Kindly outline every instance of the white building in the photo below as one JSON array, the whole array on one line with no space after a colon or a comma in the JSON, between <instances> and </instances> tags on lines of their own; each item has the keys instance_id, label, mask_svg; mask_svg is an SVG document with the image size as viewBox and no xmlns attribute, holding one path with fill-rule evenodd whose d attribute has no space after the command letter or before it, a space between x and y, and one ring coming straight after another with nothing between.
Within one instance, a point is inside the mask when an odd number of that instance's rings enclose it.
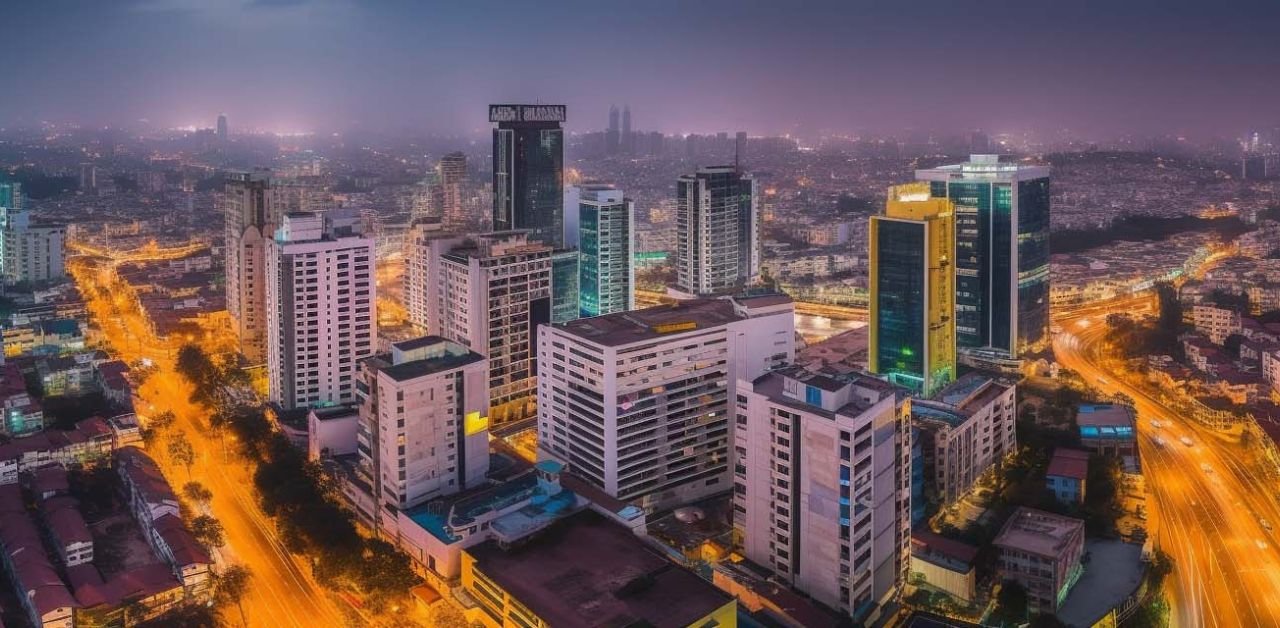
<instances>
[{"instance_id":1,"label":"white building","mask_svg":"<svg viewBox=\"0 0 1280 628\"><path fill-rule=\"evenodd\" d=\"M1208 304L1200 304L1193 307L1193 319L1196 330L1205 335L1216 345L1222 345L1229 335L1241 333L1241 318L1239 313L1230 309Z\"/></svg>"},{"instance_id":2,"label":"white building","mask_svg":"<svg viewBox=\"0 0 1280 628\"><path fill-rule=\"evenodd\" d=\"M456 343L433 335L392 344L390 353L376 355L362 362L359 384L360 414L356 437L360 457L360 473L369 484L374 503L387 521L376 521L381 526L394 526L395 512L483 484L488 467L487 397L486 392L487 363L483 356Z\"/></svg>"},{"instance_id":3,"label":"white building","mask_svg":"<svg viewBox=\"0 0 1280 628\"><path fill-rule=\"evenodd\" d=\"M30 211L9 211L0 207L0 216L3 220L3 241L2 256L3 282L10 285L22 282L43 282L65 277L64 256L65 226L59 225L41 225L32 223Z\"/></svg>"},{"instance_id":4,"label":"white building","mask_svg":"<svg viewBox=\"0 0 1280 628\"><path fill-rule=\"evenodd\" d=\"M785 294L745 298L697 299L539 328L538 340L538 456L565 462L573 473L615 497L652 511L690 502L730 489L729 454L732 427L729 415L739 380L750 380L794 358L793 302Z\"/></svg>"},{"instance_id":5,"label":"white building","mask_svg":"<svg viewBox=\"0 0 1280 628\"><path fill-rule=\"evenodd\" d=\"M924 494L927 499L941 506L949 505L968 492L982 475L1016 450L1016 386L994 380L977 372L966 374L934 396L932 400L914 399L911 404L912 425L917 429L924 471Z\"/></svg>"},{"instance_id":6,"label":"white building","mask_svg":"<svg viewBox=\"0 0 1280 628\"><path fill-rule=\"evenodd\" d=\"M536 372L534 345L537 325L551 321L551 291L552 248L528 239L528 231L509 231L466 237L435 237L419 231L410 247L408 265L411 271L410 310L411 322L428 333L452 340L487 357L489 366L488 389L490 403L487 414L495 425L533 418Z\"/></svg>"},{"instance_id":7,"label":"white building","mask_svg":"<svg viewBox=\"0 0 1280 628\"><path fill-rule=\"evenodd\" d=\"M759 274L761 257L760 244L760 213L755 179L732 166L700 168L695 174L681 176L677 181L677 240L676 244L677 292L692 296L731 292L755 281Z\"/></svg>"},{"instance_id":8,"label":"white building","mask_svg":"<svg viewBox=\"0 0 1280 628\"><path fill-rule=\"evenodd\" d=\"M736 411L734 474L734 523L748 559L771 570L778 579L861 623L873 624L883 604L895 598L905 581L910 557L910 450L909 408L892 385L869 374L825 374L790 366L739 384Z\"/></svg>"},{"instance_id":9,"label":"white building","mask_svg":"<svg viewBox=\"0 0 1280 628\"><path fill-rule=\"evenodd\" d=\"M287 213L274 238L268 242L266 254L266 291L269 393L271 401L285 409L354 402L357 361L374 353L376 330L373 240L357 235L353 229L355 217L349 212L335 210L327 213Z\"/></svg>"}]
</instances>

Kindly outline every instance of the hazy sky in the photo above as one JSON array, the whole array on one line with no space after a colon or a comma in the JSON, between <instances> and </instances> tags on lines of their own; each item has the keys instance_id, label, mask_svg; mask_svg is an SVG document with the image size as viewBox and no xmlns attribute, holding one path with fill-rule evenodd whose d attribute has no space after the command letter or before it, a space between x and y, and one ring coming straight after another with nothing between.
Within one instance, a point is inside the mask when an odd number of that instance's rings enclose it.
<instances>
[{"instance_id":1,"label":"hazy sky","mask_svg":"<svg viewBox=\"0 0 1280 628\"><path fill-rule=\"evenodd\" d=\"M146 118L158 124L211 126L218 111L227 112L233 126L289 131L339 127L412 128L444 133L482 129L488 102L568 103L571 130L601 129L610 103L631 103L636 128L672 132L838 130L1077 128L1115 132L1216 132L1233 135L1256 126L1280 126L1280 1L1274 0L963 0L860 2L639 1L523 2L372 0L9 0L3 12L5 97L0 98L0 125L50 120L105 124Z\"/></svg>"}]
</instances>

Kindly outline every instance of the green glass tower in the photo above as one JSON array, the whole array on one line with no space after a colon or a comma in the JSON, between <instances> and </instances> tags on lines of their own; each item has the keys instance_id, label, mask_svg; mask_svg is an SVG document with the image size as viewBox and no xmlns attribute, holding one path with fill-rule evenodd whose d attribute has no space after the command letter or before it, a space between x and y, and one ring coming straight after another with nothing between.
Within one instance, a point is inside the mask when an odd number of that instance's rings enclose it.
<instances>
[{"instance_id":1,"label":"green glass tower","mask_svg":"<svg viewBox=\"0 0 1280 628\"><path fill-rule=\"evenodd\" d=\"M578 211L580 264L579 287L579 317L589 317L610 314L634 309L634 266L632 257L634 239L633 202L624 197L622 191L607 185L585 185L580 188Z\"/></svg>"}]
</instances>

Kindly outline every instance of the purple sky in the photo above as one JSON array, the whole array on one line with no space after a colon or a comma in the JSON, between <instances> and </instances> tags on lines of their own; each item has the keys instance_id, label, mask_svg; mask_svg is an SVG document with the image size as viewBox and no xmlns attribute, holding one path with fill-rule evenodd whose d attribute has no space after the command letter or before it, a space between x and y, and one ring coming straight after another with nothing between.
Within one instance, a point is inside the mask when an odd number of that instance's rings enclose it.
<instances>
[{"instance_id":1,"label":"purple sky","mask_svg":"<svg viewBox=\"0 0 1280 628\"><path fill-rule=\"evenodd\" d=\"M347 127L410 128L441 133L464 133L486 128L485 105L490 102L566 102L573 130L601 129L610 103L631 103L637 129L677 132L898 131L905 128L1003 131L1068 128L1101 133L1218 133L1236 136L1251 128L1280 126L1280 1L1102 1L730 2L413 2L406 0L125 0L117 2L45 0L13 3L4 12L6 96L0 100L0 125L48 120L111 124L145 118L162 125L211 124L218 111L226 111L234 126L284 131Z\"/></svg>"}]
</instances>

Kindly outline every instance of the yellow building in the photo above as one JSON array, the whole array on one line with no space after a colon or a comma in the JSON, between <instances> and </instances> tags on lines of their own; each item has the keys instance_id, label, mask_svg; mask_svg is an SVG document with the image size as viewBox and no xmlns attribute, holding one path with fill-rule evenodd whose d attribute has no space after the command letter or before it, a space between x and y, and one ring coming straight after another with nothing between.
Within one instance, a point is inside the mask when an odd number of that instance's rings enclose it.
<instances>
[{"instance_id":1,"label":"yellow building","mask_svg":"<svg viewBox=\"0 0 1280 628\"><path fill-rule=\"evenodd\" d=\"M869 367L872 372L886 376L891 381L929 396L955 379L956 365L955 270L952 262L955 246L954 204L948 199L931 197L929 184L923 182L890 187L884 213L871 218L869 234L870 288L870 318Z\"/></svg>"},{"instance_id":2,"label":"yellow building","mask_svg":"<svg viewBox=\"0 0 1280 628\"><path fill-rule=\"evenodd\" d=\"M561 520L530 537L502 542L503 531L496 531L496 538L467 549L462 554L461 586L475 605L466 611L467 620L492 628L564 628L618 625L687 626L701 628L736 627L736 599L655 551L629 530L588 509Z\"/></svg>"}]
</instances>

